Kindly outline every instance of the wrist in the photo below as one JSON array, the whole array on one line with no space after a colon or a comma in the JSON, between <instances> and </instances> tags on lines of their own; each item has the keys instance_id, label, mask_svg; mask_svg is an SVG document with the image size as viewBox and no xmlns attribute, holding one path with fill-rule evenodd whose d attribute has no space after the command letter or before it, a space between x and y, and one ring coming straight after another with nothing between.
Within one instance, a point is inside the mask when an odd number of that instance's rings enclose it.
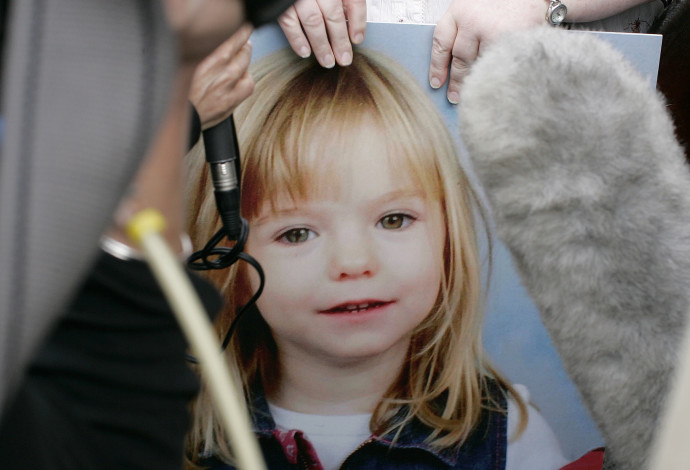
<instances>
[{"instance_id":1,"label":"wrist","mask_svg":"<svg viewBox=\"0 0 690 470\"><path fill-rule=\"evenodd\" d=\"M630 9L647 4L653 5L655 2L648 0L608 0L604 1L598 0L561 0L559 1L567 6L567 15L565 19L566 23L583 23L602 20ZM545 11L549 7L551 0L544 0L545 4ZM659 0L663 3L671 3L672 0Z\"/></svg>"},{"instance_id":2,"label":"wrist","mask_svg":"<svg viewBox=\"0 0 690 470\"><path fill-rule=\"evenodd\" d=\"M145 260L144 254L140 250L133 246L131 241L120 233L113 233L111 232L101 237L100 242L100 248L105 252L112 256L124 261L141 261ZM184 261L193 253L193 247L190 236L185 233L181 233L175 243L170 243L170 247L172 252L177 254L178 258Z\"/></svg>"}]
</instances>

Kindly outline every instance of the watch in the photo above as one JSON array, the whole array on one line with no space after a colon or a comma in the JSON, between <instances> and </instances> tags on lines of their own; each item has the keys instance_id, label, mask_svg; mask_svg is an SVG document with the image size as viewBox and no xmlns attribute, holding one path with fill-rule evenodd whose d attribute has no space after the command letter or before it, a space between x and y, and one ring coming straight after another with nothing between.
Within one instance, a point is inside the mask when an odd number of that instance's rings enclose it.
<instances>
[{"instance_id":1,"label":"watch","mask_svg":"<svg viewBox=\"0 0 690 470\"><path fill-rule=\"evenodd\" d=\"M559 0L549 0L550 3L546 13L546 20L552 25L557 26L564 22L567 13L567 9L565 5Z\"/></svg>"}]
</instances>

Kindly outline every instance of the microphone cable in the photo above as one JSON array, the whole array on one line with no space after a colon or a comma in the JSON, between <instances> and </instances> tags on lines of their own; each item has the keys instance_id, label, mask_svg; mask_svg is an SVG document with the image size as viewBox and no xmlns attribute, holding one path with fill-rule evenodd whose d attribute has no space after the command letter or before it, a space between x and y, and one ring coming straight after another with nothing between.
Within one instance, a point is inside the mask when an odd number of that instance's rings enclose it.
<instances>
[{"instance_id":1,"label":"microphone cable","mask_svg":"<svg viewBox=\"0 0 690 470\"><path fill-rule=\"evenodd\" d=\"M230 342L239 322L255 303L263 291L265 278L261 265L251 256L244 251L249 232L249 224L240 214L240 179L241 171L239 146L233 116L229 117L218 124L202 132L205 152L213 183L216 205L222 224L221 228L216 232L201 250L192 253L187 260L187 265L190 269L200 271L226 269L241 259L255 269L259 277L259 286L247 303L239 308L221 344L221 351L225 350ZM235 243L230 247L217 246L226 238ZM197 358L188 355L188 362L197 363Z\"/></svg>"}]
</instances>

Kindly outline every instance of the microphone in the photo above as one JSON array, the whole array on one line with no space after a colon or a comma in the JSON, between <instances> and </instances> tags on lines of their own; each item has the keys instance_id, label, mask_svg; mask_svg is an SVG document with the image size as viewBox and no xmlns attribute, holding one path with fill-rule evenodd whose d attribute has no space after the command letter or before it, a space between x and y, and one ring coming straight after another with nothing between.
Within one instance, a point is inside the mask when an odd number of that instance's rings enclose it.
<instances>
[{"instance_id":1,"label":"microphone","mask_svg":"<svg viewBox=\"0 0 690 470\"><path fill-rule=\"evenodd\" d=\"M233 116L231 115L216 125L203 131L203 139L206 158L210 168L217 208L223 226L206 244L202 249L193 253L187 260L188 267L195 270L226 269L239 260L242 260L254 268L259 278L259 286L247 303L240 307L226 334L222 343L222 350L226 349L244 314L256 311L255 304L264 289L265 277L261 265L250 255L243 251L249 232L249 224L240 214L240 179L241 171L239 146ZM224 236L236 242L231 248L217 246L222 240ZM187 360L197 364L197 358L187 354Z\"/></svg>"},{"instance_id":2,"label":"microphone","mask_svg":"<svg viewBox=\"0 0 690 470\"><path fill-rule=\"evenodd\" d=\"M462 139L491 206L497 234L509 249L524 286L534 301L566 369L606 441L606 459L622 469L646 469L650 448L667 393L690 303L690 251L686 243L690 235L690 175L663 101L650 84L617 50L592 33L542 28L504 35L483 52L464 81L459 107Z\"/></svg>"},{"instance_id":3,"label":"microphone","mask_svg":"<svg viewBox=\"0 0 690 470\"><path fill-rule=\"evenodd\" d=\"M239 149L233 115L229 117L212 127L203 131L203 139L206 157L210 169L214 190L214 194L218 211L226 234L230 240L237 240L240 234L242 225L240 214L240 170Z\"/></svg>"},{"instance_id":4,"label":"microphone","mask_svg":"<svg viewBox=\"0 0 690 470\"><path fill-rule=\"evenodd\" d=\"M257 28L270 22L274 21L293 4L295 0L244 0L245 11L247 18L255 28Z\"/></svg>"}]
</instances>

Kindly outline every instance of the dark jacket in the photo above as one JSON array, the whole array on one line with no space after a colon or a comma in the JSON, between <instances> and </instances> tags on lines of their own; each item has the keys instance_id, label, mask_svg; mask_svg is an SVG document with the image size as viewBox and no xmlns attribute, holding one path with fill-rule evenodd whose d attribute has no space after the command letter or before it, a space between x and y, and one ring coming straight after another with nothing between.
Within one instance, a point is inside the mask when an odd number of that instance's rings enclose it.
<instances>
[{"instance_id":1,"label":"dark jacket","mask_svg":"<svg viewBox=\"0 0 690 470\"><path fill-rule=\"evenodd\" d=\"M446 469L469 470L497 470L505 468L507 444L507 413L483 410L480 422L464 444L460 448L439 450L434 449L424 442L432 430L418 420L414 420L403 429L397 440L393 443L393 435L372 436L349 455L341 467L342 470L404 469L409 470ZM309 469L320 470L322 467L311 444L300 430L284 431L278 430L270 413L264 394L256 394L253 405L253 417L254 425L267 466L269 470ZM235 468L210 455L203 463L213 470L230 470ZM505 396L497 387L492 385L492 397L503 409L507 409ZM398 414L403 415L404 409Z\"/></svg>"},{"instance_id":2,"label":"dark jacket","mask_svg":"<svg viewBox=\"0 0 690 470\"><path fill-rule=\"evenodd\" d=\"M37 352L0 424L0 466L3 470L32 468L46 470L70 470L79 469L120 470L124 469L167 470L180 468L185 436L190 424L188 405L199 389L198 379L185 360L187 344L168 303L147 265L139 261L123 261L102 253L70 306ZM209 313L216 313L222 305L220 296L209 282L196 276L189 277Z\"/></svg>"}]
</instances>

